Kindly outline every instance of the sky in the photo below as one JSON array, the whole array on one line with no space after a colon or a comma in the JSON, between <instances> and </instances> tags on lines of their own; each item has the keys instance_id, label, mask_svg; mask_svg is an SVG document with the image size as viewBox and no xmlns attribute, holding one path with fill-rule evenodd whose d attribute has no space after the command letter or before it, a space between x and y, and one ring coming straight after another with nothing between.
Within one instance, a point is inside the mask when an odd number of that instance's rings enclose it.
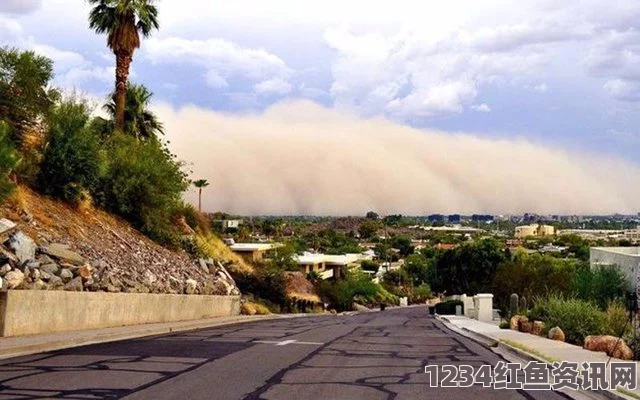
<instances>
[{"instance_id":1,"label":"sky","mask_svg":"<svg viewBox=\"0 0 640 400\"><path fill-rule=\"evenodd\" d=\"M171 146L198 176L211 180L203 200L206 209L250 213L362 214L369 209L417 214L432 212L529 212L572 213L640 211L640 113L640 1L575 0L559 2L550 0L350 1L243 0L225 1L159 0L160 28L135 54L131 80L148 86L154 93L154 107L165 122ZM114 84L114 58L105 44L106 38L89 31L87 17L90 7L83 0L1 0L0 5L0 44L35 50L52 58L56 64L55 84L101 102Z\"/></svg>"}]
</instances>

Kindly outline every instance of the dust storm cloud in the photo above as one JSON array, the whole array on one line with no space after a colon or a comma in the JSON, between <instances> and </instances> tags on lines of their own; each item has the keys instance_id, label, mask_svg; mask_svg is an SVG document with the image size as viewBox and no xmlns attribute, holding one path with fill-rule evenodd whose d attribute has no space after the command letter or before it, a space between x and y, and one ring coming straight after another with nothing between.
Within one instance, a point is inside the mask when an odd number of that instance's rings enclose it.
<instances>
[{"instance_id":1,"label":"dust storm cloud","mask_svg":"<svg viewBox=\"0 0 640 400\"><path fill-rule=\"evenodd\" d=\"M579 155L515 139L492 140L468 134L455 134L413 128L383 119L363 119L306 101L279 103L260 114L231 115L193 107L175 109L167 105L157 105L156 111L164 122L171 150L189 164L194 179L206 178L211 185L203 191L203 210L244 214L292 215L297 214L331 215L363 215L367 211L416 215L428 213L514 213L527 212L573 214L627 212L640 212L640 167L627 161ZM196 192L192 190L186 195L189 201L196 201Z\"/></svg>"}]
</instances>

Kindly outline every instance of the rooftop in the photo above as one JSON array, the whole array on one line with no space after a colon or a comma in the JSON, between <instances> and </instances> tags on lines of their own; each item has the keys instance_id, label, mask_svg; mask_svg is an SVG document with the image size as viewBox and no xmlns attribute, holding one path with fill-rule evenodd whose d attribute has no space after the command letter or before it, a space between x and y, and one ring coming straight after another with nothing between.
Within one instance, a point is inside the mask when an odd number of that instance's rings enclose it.
<instances>
[{"instance_id":1,"label":"rooftop","mask_svg":"<svg viewBox=\"0 0 640 400\"><path fill-rule=\"evenodd\" d=\"M265 251L270 250L282 246L277 243L236 243L229 246L233 251L240 252L244 252Z\"/></svg>"},{"instance_id":2,"label":"rooftop","mask_svg":"<svg viewBox=\"0 0 640 400\"><path fill-rule=\"evenodd\" d=\"M595 250L606 251L608 252L615 253L632 256L636 257L640 257L640 247L593 247L590 249Z\"/></svg>"}]
</instances>

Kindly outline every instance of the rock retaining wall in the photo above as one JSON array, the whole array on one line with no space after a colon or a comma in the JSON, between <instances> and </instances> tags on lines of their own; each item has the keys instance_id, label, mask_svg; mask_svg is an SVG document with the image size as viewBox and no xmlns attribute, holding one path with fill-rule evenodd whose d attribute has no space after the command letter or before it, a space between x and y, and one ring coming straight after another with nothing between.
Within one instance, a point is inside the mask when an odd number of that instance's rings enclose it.
<instances>
[{"instance_id":1,"label":"rock retaining wall","mask_svg":"<svg viewBox=\"0 0 640 400\"><path fill-rule=\"evenodd\" d=\"M113 327L141 324L193 320L213 317L238 315L240 311L240 296L234 296L152 294L124 293L80 292L19 290L10 290L0 293L0 336L5 337Z\"/></svg>"}]
</instances>

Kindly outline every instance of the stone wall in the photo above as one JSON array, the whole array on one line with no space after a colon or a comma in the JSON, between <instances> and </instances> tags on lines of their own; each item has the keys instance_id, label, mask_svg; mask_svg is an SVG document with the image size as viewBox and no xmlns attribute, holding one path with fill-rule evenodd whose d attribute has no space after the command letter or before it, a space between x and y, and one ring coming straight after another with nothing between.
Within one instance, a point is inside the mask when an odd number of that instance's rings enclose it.
<instances>
[{"instance_id":1,"label":"stone wall","mask_svg":"<svg viewBox=\"0 0 640 400\"><path fill-rule=\"evenodd\" d=\"M191 320L214 317L238 315L240 311L240 296L230 296L115 293L93 292L38 291L30 290L10 290L0 293L0 336L4 337L112 327L140 324Z\"/></svg>"}]
</instances>

